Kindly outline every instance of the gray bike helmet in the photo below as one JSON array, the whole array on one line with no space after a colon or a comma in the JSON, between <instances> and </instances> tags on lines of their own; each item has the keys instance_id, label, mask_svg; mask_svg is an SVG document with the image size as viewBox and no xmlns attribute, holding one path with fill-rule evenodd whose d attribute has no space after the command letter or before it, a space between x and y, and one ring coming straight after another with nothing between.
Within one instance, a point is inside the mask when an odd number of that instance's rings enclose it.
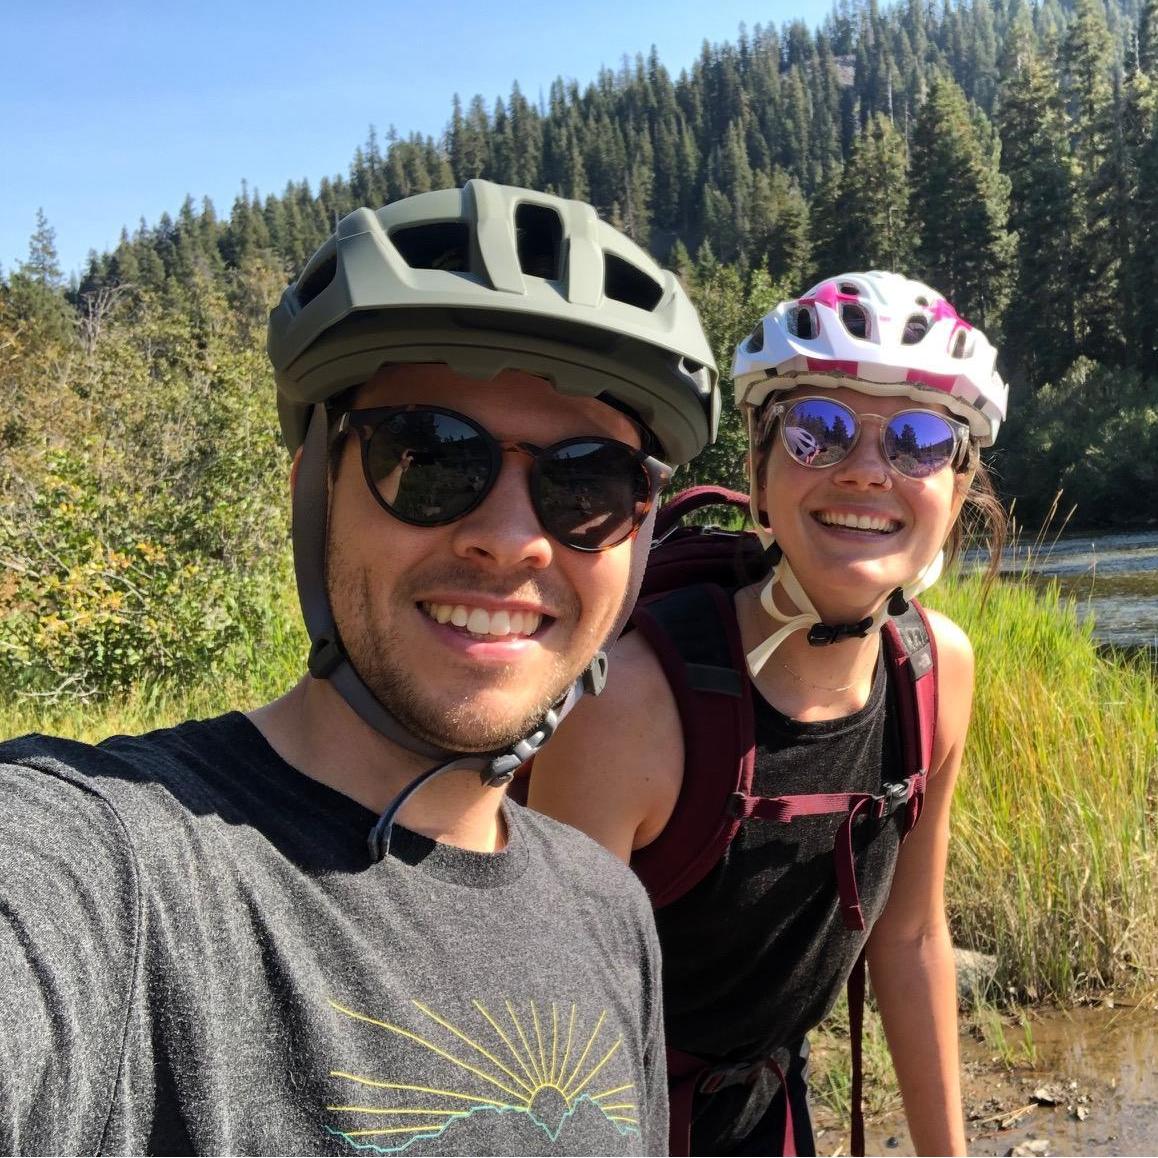
<instances>
[{"instance_id":1,"label":"gray bike helmet","mask_svg":"<svg viewBox=\"0 0 1158 1158\"><path fill-rule=\"evenodd\" d=\"M602 652L525 737L504 749L465 756L412 735L371 692L352 665L337 631L326 589L329 422L325 402L369 380L381 366L394 363L445 363L460 374L486 381L507 368L540 375L565 395L598 397L636 417L659 446L651 449L674 464L685 464L715 437L720 405L716 365L695 311L678 281L625 236L601 221L590 205L475 179L462 189L423 193L378 210L359 208L341 221L270 315L267 349L275 372L282 433L291 452L303 447L292 512L295 571L311 647L309 669L314 678L328 679L360 718L395 743L439 762L395 799L369 836L371 857L384 856L395 815L406 798L431 777L455 768L475 768L486 784L503 784L547 739L584 691L600 691L607 664ZM638 589L641 561L632 579Z\"/></svg>"},{"instance_id":2,"label":"gray bike helmet","mask_svg":"<svg viewBox=\"0 0 1158 1158\"><path fill-rule=\"evenodd\" d=\"M342 219L271 314L267 347L275 372L282 431L291 451L303 442L310 406L366 381L384 364L438 362L468 376L488 379L507 367L543 376L564 394L606 397L627 408L652 432L669 463L686 464L715 436L720 404L714 358L695 311L678 281L629 239L599 219L591 205L475 179L462 188L420 194L374 211L361 207Z\"/></svg>"}]
</instances>

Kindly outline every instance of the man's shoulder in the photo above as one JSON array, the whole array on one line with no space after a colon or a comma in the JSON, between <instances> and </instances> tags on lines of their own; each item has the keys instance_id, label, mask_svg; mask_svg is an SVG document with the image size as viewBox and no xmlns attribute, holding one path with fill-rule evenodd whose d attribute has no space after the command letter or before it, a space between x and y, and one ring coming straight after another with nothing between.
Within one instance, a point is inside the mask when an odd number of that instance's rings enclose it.
<instances>
[{"instance_id":1,"label":"man's shoulder","mask_svg":"<svg viewBox=\"0 0 1158 1158\"><path fill-rule=\"evenodd\" d=\"M99 801L117 815L143 808L164 808L187 795L194 785L205 791L204 768L216 752L232 752L236 759L245 745L248 725L243 716L232 714L203 721L192 721L137 736L115 735L95 745L57 736L30 734L0 743L0 773L11 783L20 782L26 796L78 797Z\"/></svg>"},{"instance_id":2,"label":"man's shoulder","mask_svg":"<svg viewBox=\"0 0 1158 1158\"><path fill-rule=\"evenodd\" d=\"M512 801L508 807L516 811L521 838L534 843L546 859L565 875L568 886L588 895L601 896L632 907L640 906L650 915L651 907L645 890L634 872L621 860L584 832L555 818Z\"/></svg>"}]
</instances>

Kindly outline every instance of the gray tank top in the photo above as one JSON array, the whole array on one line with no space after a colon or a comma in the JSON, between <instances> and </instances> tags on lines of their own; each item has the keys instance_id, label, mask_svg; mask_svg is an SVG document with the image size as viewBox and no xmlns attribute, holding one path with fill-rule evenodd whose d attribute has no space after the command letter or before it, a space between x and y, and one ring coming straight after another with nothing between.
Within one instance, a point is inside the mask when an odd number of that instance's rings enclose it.
<instances>
[{"instance_id":1,"label":"gray tank top","mask_svg":"<svg viewBox=\"0 0 1158 1158\"><path fill-rule=\"evenodd\" d=\"M845 929L839 907L833 846L843 815L800 817L788 824L747 820L713 870L687 894L656 912L664 963L665 1020L669 1045L710 1060L742 1061L766 1055L796 1043L831 1010L888 898L900 843L903 812L881 821L866 816L853 831L857 881L866 924L864 932ZM766 796L858 791L878 794L883 783L903 779L899 730L884 664L879 662L867 705L848 717L809 724L788 718L754 693L756 753L753 793Z\"/></svg>"}]
</instances>

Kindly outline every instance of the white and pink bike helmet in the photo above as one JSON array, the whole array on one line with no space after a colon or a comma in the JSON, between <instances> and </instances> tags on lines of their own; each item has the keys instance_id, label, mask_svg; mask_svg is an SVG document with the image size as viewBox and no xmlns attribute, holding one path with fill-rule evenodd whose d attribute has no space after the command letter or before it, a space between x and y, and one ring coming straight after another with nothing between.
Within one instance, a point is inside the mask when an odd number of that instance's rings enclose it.
<instances>
[{"instance_id":1,"label":"white and pink bike helmet","mask_svg":"<svg viewBox=\"0 0 1158 1158\"><path fill-rule=\"evenodd\" d=\"M769 398L804 385L821 389L843 387L873 396L904 396L919 404L941 405L969 426L969 437L981 446L992 445L1007 411L1008 387L996 370L996 351L984 334L964 320L941 294L924 284L892 272L872 271L825 278L799 298L780 303L737 347L733 364L736 404L746 415L750 446L755 450L757 417ZM943 561L941 553L882 603L872 616L854 625L825 625L781 552L760 598L767 613L782 626L747 657L755 675L783 640L795 630L808 630L810 642L822 644L879 630L888 614L895 614L939 577ZM753 522L766 549L776 543L773 528L762 525L754 456L749 477ZM788 617L775 606L771 592L779 583L800 613Z\"/></svg>"}]
</instances>

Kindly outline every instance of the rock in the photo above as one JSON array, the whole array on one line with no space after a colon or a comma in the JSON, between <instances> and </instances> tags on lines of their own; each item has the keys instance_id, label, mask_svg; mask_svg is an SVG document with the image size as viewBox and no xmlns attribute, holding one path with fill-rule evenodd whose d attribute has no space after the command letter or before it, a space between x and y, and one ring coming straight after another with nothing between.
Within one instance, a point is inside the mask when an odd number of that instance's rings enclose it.
<instances>
[{"instance_id":1,"label":"rock","mask_svg":"<svg viewBox=\"0 0 1158 1158\"><path fill-rule=\"evenodd\" d=\"M965 1007L983 998L995 984L997 969L997 957L972 950L954 947L954 951L956 966L958 1002Z\"/></svg>"},{"instance_id":2,"label":"rock","mask_svg":"<svg viewBox=\"0 0 1158 1158\"><path fill-rule=\"evenodd\" d=\"M1064 1096L1058 1088L1047 1086L1040 1086L1034 1090L1032 1096L1033 1100L1039 1104L1049 1106L1055 1106L1062 1103Z\"/></svg>"},{"instance_id":3,"label":"rock","mask_svg":"<svg viewBox=\"0 0 1158 1158\"><path fill-rule=\"evenodd\" d=\"M1074 1110L1074 1117L1079 1121L1084 1121L1089 1117L1090 1111L1087 1106L1079 1104Z\"/></svg>"},{"instance_id":4,"label":"rock","mask_svg":"<svg viewBox=\"0 0 1158 1158\"><path fill-rule=\"evenodd\" d=\"M1050 1155L1050 1142L1046 1139L1032 1139L1019 1144L1007 1151L1007 1158L1038 1158Z\"/></svg>"}]
</instances>

